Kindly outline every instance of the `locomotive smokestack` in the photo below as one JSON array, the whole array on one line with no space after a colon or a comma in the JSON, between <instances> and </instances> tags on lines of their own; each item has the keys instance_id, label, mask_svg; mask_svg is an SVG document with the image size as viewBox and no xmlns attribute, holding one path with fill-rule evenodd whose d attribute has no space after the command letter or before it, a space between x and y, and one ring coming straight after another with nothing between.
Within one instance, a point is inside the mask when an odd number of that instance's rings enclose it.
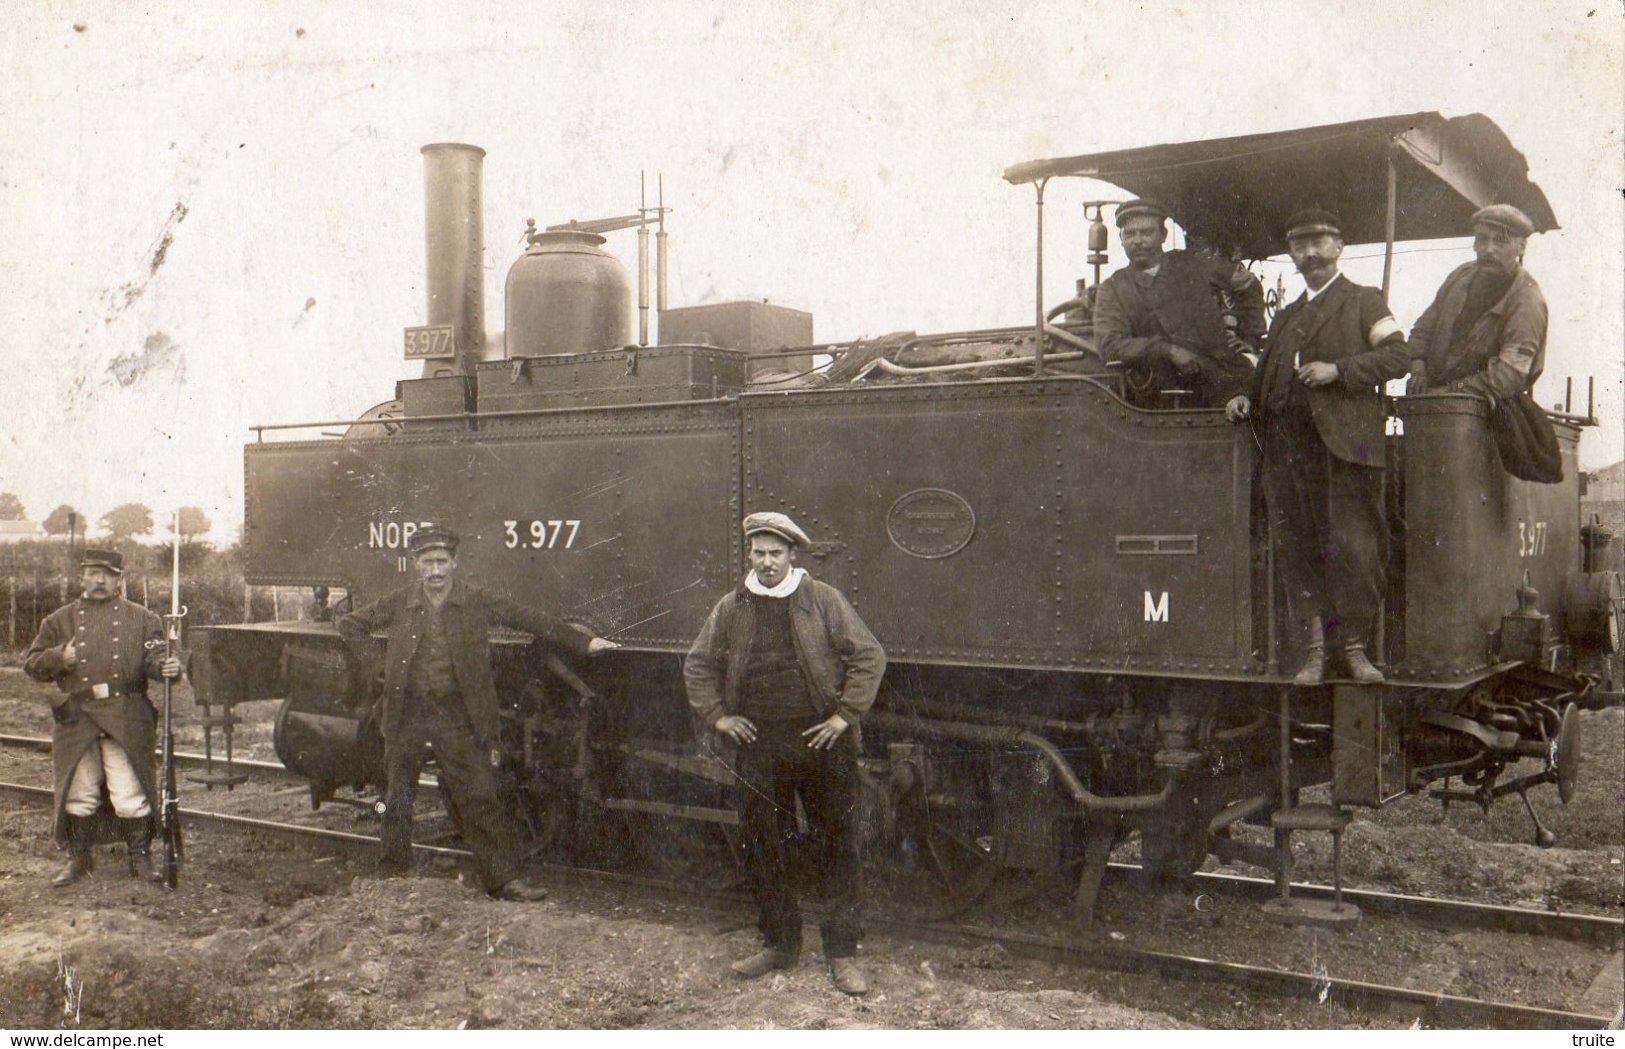
<instances>
[{"instance_id":1,"label":"locomotive smokestack","mask_svg":"<svg viewBox=\"0 0 1625 1049\"><path fill-rule=\"evenodd\" d=\"M455 365L443 360L425 360L424 377L450 371L471 376L484 344L482 165L485 153L480 147L457 143L436 143L422 147L425 167L425 199L427 324L453 326L456 351Z\"/></svg>"}]
</instances>

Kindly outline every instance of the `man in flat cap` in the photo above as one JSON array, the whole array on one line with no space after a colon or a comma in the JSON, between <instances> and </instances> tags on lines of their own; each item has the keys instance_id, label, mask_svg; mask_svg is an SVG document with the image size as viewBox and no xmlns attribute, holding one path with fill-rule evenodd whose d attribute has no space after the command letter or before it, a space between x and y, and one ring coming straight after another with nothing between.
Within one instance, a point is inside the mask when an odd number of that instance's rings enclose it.
<instances>
[{"instance_id":1,"label":"man in flat cap","mask_svg":"<svg viewBox=\"0 0 1625 1049\"><path fill-rule=\"evenodd\" d=\"M859 720L873 703L887 661L880 645L844 596L795 565L797 551L809 544L806 533L783 513L752 513L742 521L751 568L742 585L724 596L709 614L684 663L689 702L701 722L738 747L737 768L745 856L758 901L763 950L731 965L737 975L752 979L793 964L801 948L801 921L790 844L796 840L798 797L821 855L829 910L821 925L823 949L836 988L848 994L865 994L868 982L854 960L860 938L862 897L856 756L860 749Z\"/></svg>"},{"instance_id":2,"label":"man in flat cap","mask_svg":"<svg viewBox=\"0 0 1625 1049\"><path fill-rule=\"evenodd\" d=\"M499 625L526 631L575 655L594 655L620 646L579 629L544 611L527 608L456 578L458 536L448 528L425 524L409 540L418 580L340 618L336 625L353 658L364 668L376 657L371 634L387 630L379 724L385 745L386 781L379 871L389 876L410 870L413 803L425 744L432 746L441 781L457 814L460 832L474 855L475 869L486 893L502 900L533 901L545 898L545 890L520 874L519 831L514 819L501 805L495 768L500 761L499 713L489 648L489 628Z\"/></svg>"},{"instance_id":3,"label":"man in flat cap","mask_svg":"<svg viewBox=\"0 0 1625 1049\"><path fill-rule=\"evenodd\" d=\"M1244 352L1254 350L1265 329L1262 291L1258 279L1236 262L1193 251L1165 250L1167 210L1152 201L1134 200L1119 206L1115 219L1129 264L1100 283L1095 303L1094 334L1103 359L1126 364L1126 398L1138 407L1157 408L1159 392L1181 388L1194 392L1201 407L1219 408L1247 387L1253 368Z\"/></svg>"},{"instance_id":4,"label":"man in flat cap","mask_svg":"<svg viewBox=\"0 0 1625 1049\"><path fill-rule=\"evenodd\" d=\"M1475 261L1458 266L1445 280L1432 303L1415 324L1410 335L1411 374L1406 393L1466 392L1489 398L1508 396L1531 388L1543 370L1548 308L1539 286L1522 266L1528 238L1535 226L1521 210L1503 203L1482 208L1471 217Z\"/></svg>"},{"instance_id":5,"label":"man in flat cap","mask_svg":"<svg viewBox=\"0 0 1625 1049\"><path fill-rule=\"evenodd\" d=\"M1384 585L1385 529L1382 498L1385 457L1385 415L1381 385L1405 374L1407 358L1403 334L1377 289L1354 284L1337 269L1343 243L1337 216L1314 208L1291 216L1286 233L1291 258L1307 284L1305 293L1274 316L1250 394L1236 397L1226 408L1231 421L1256 421L1262 452L1261 475L1273 543L1286 594L1288 613L1302 628L1307 655L1294 680L1300 686L1320 685L1326 675L1326 637L1336 636L1349 675L1362 684L1384 680L1365 652Z\"/></svg>"},{"instance_id":6,"label":"man in flat cap","mask_svg":"<svg viewBox=\"0 0 1625 1049\"><path fill-rule=\"evenodd\" d=\"M36 680L54 682L63 695L53 706L54 827L57 844L70 850L69 862L51 883L58 888L73 884L93 869L92 846L105 840L126 841L130 875L146 880L162 880L148 858L157 816L152 800L159 796L155 763L156 711L148 696L148 681L180 676L180 659L165 656L162 618L143 607L123 599L118 588L124 560L117 551L86 548L80 559L81 597L49 615L24 657L24 672Z\"/></svg>"}]
</instances>

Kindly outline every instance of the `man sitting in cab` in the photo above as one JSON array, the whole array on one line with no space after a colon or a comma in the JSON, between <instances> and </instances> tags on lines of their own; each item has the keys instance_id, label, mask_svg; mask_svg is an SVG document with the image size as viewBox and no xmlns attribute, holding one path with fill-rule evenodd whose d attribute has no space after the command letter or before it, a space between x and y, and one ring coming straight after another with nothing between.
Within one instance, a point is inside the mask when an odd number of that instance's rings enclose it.
<instances>
[{"instance_id":1,"label":"man sitting in cab","mask_svg":"<svg viewBox=\"0 0 1625 1049\"><path fill-rule=\"evenodd\" d=\"M1134 200L1119 206L1115 219L1129 264L1101 282L1095 302L1094 333L1103 359L1126 365L1125 398L1139 408L1162 408L1160 393L1175 390L1190 391L1199 407L1219 408L1248 388L1253 367L1245 353L1254 350L1265 330L1263 296L1259 281L1237 262L1194 251L1162 249L1167 237L1167 209L1150 200Z\"/></svg>"}]
</instances>

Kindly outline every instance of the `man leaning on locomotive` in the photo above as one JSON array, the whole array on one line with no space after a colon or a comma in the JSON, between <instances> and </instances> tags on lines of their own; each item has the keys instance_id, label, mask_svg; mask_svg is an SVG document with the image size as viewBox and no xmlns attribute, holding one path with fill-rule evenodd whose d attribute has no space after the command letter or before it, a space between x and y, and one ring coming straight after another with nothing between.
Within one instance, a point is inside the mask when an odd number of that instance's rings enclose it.
<instances>
[{"instance_id":1,"label":"man leaning on locomotive","mask_svg":"<svg viewBox=\"0 0 1625 1049\"><path fill-rule=\"evenodd\" d=\"M410 544L419 580L339 619L336 626L353 658L365 667L374 655L370 637L375 630L387 631L380 726L385 745L386 779L379 871L386 876L410 869L413 805L425 744L433 746L441 783L447 790L483 887L494 898L521 901L544 899L546 890L519 874L519 830L501 802L495 772L500 756L498 703L492 674L488 630L496 624L525 631L579 655L594 655L620 646L590 635L548 613L520 605L462 581L456 574L459 537L448 528L430 525L416 532Z\"/></svg>"},{"instance_id":2,"label":"man leaning on locomotive","mask_svg":"<svg viewBox=\"0 0 1625 1049\"><path fill-rule=\"evenodd\" d=\"M1094 303L1094 332L1103 358L1125 366L1125 397L1138 407L1159 407L1159 394L1179 389L1193 393L1199 407L1219 408L1247 387L1254 366L1246 354L1253 351L1264 332L1264 300L1259 280L1237 262L1199 250L1164 250L1169 212L1151 200L1132 200L1117 207L1116 222L1129 264L1100 282Z\"/></svg>"},{"instance_id":3,"label":"man leaning on locomotive","mask_svg":"<svg viewBox=\"0 0 1625 1049\"><path fill-rule=\"evenodd\" d=\"M1290 218L1285 233L1292 260L1306 280L1306 292L1275 315L1249 394L1236 395L1225 408L1231 421L1256 424L1263 453L1260 474L1290 615L1304 631L1306 657L1293 683L1311 687L1325 681L1327 636L1337 636L1351 678L1365 684L1385 680L1365 652L1385 580L1382 474L1385 424L1381 385L1410 371L1407 394L1438 392L1471 393L1491 399L1529 389L1543 368L1547 310L1538 285L1520 266L1533 223L1517 208L1499 203L1476 211L1471 221L1476 259L1453 272L1412 330L1409 347L1377 290L1352 283L1337 270L1343 245L1340 220L1327 210L1309 209Z\"/></svg>"}]
</instances>

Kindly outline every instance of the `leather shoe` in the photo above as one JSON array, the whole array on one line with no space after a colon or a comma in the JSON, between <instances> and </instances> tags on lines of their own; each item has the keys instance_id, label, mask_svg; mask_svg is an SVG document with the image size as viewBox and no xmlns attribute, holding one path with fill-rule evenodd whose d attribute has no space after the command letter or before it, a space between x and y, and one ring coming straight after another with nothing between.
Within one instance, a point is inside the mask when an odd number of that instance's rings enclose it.
<instances>
[{"instance_id":1,"label":"leather shoe","mask_svg":"<svg viewBox=\"0 0 1625 1049\"><path fill-rule=\"evenodd\" d=\"M518 902L536 902L545 899L548 894L546 889L524 877L516 877L503 884L490 894L497 899Z\"/></svg>"},{"instance_id":2,"label":"leather shoe","mask_svg":"<svg viewBox=\"0 0 1625 1049\"><path fill-rule=\"evenodd\" d=\"M748 957L730 964L731 971L739 976L752 979L761 977L770 971L788 969L793 963L793 956L785 952L772 949L763 949Z\"/></svg>"},{"instance_id":3,"label":"leather shoe","mask_svg":"<svg viewBox=\"0 0 1625 1049\"><path fill-rule=\"evenodd\" d=\"M1345 658L1352 678L1362 684L1371 684L1382 683L1385 679L1383 674L1371 663L1366 655L1363 645L1354 644L1346 647Z\"/></svg>"},{"instance_id":4,"label":"leather shoe","mask_svg":"<svg viewBox=\"0 0 1625 1049\"><path fill-rule=\"evenodd\" d=\"M835 987L844 993L855 996L866 994L869 988L867 979L853 958L836 958L829 960L830 973Z\"/></svg>"},{"instance_id":5,"label":"leather shoe","mask_svg":"<svg viewBox=\"0 0 1625 1049\"><path fill-rule=\"evenodd\" d=\"M1300 687L1311 687L1320 685L1324 682L1325 672L1325 652L1323 643L1311 643L1306 650L1306 660L1293 679L1293 685Z\"/></svg>"}]
</instances>

